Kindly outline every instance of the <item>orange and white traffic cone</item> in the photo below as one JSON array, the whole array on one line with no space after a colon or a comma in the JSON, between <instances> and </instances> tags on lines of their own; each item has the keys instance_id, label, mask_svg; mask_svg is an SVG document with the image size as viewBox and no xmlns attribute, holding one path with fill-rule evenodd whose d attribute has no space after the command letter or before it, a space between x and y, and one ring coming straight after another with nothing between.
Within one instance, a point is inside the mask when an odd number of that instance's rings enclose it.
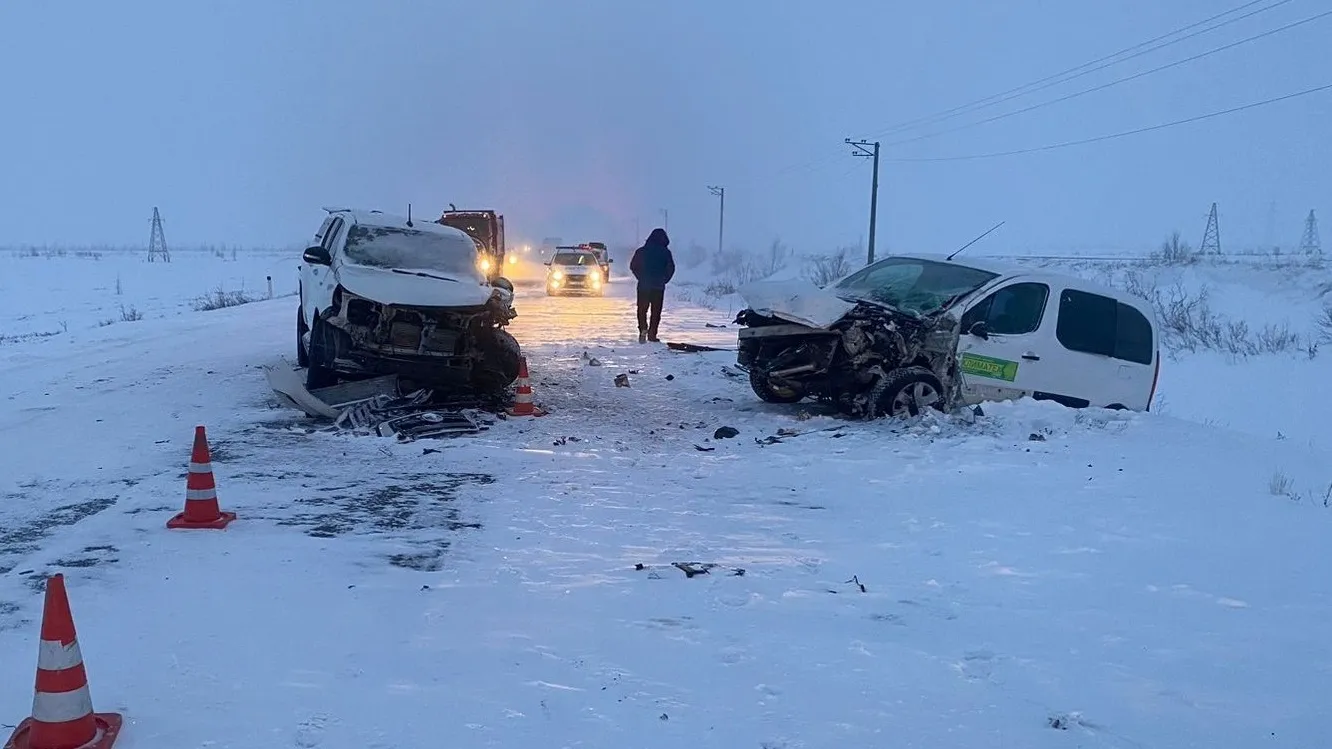
<instances>
[{"instance_id":1,"label":"orange and white traffic cone","mask_svg":"<svg viewBox=\"0 0 1332 749\"><path fill-rule=\"evenodd\" d=\"M521 357L514 405L506 412L510 415L517 416L545 416L546 412L534 406L526 359Z\"/></svg>"},{"instance_id":2,"label":"orange and white traffic cone","mask_svg":"<svg viewBox=\"0 0 1332 749\"><path fill-rule=\"evenodd\" d=\"M167 522L167 527L173 529L223 529L236 518L236 513L220 511L211 464L210 454L204 427L197 425L191 459L188 469L186 499L183 512L176 515Z\"/></svg>"},{"instance_id":3,"label":"orange and white traffic cone","mask_svg":"<svg viewBox=\"0 0 1332 749\"><path fill-rule=\"evenodd\" d=\"M94 713L86 675L62 575L58 573L47 581L36 678L35 694L31 717L21 722L3 749L110 749L123 726L123 716L115 713Z\"/></svg>"}]
</instances>

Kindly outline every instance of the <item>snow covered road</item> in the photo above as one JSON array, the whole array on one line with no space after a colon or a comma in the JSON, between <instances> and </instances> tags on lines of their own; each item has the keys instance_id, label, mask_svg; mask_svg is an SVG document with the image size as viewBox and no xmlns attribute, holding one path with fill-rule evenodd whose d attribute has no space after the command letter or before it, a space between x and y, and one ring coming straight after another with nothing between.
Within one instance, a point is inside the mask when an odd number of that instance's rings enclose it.
<instances>
[{"instance_id":1,"label":"snow covered road","mask_svg":"<svg viewBox=\"0 0 1332 749\"><path fill-rule=\"evenodd\" d=\"M65 572L96 707L127 716L117 747L568 747L1312 747L1332 729L1325 696L1332 685L1328 539L1332 512L1270 495L1269 478L1277 470L1310 487L1327 480L1328 453L1155 415L1069 411L1044 402L996 406L973 425L932 417L911 424L847 423L757 401L726 352L686 355L636 343L630 284L617 282L607 299L554 298L526 289L514 331L527 349L542 419L498 421L479 437L407 444L310 432L299 417L272 404L259 366L293 356L292 299L101 328L0 349L0 434L6 435L0 510L0 724L15 724L29 711L42 579ZM222 506L241 516L226 532L169 532L162 526L183 500L185 466L194 424L208 425ZM733 346L728 314L668 304L662 339ZM691 577L671 563L717 565ZM736 439L714 439L721 425L739 429Z\"/></svg>"}]
</instances>

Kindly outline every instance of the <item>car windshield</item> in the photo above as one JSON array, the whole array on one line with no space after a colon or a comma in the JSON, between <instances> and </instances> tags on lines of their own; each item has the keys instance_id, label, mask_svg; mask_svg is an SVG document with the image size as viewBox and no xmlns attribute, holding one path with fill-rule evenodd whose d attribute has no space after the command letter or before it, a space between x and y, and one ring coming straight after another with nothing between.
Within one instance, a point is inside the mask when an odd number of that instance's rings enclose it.
<instances>
[{"instance_id":1,"label":"car windshield","mask_svg":"<svg viewBox=\"0 0 1332 749\"><path fill-rule=\"evenodd\" d=\"M570 252L568 253L556 253L552 259L552 265L580 266L595 265L596 261L594 256L588 253L580 252L576 253Z\"/></svg>"},{"instance_id":2,"label":"car windshield","mask_svg":"<svg viewBox=\"0 0 1332 749\"><path fill-rule=\"evenodd\" d=\"M466 245L459 244L455 238L431 232L393 227L358 225L350 229L344 250L347 260L354 264L379 268L439 273L461 279L481 279L474 245L470 242Z\"/></svg>"},{"instance_id":3,"label":"car windshield","mask_svg":"<svg viewBox=\"0 0 1332 749\"><path fill-rule=\"evenodd\" d=\"M971 292L995 278L998 274L955 264L893 256L866 267L837 283L833 289L838 296L850 300L862 300L885 304L900 310L921 314L926 314L939 309L956 297Z\"/></svg>"}]
</instances>

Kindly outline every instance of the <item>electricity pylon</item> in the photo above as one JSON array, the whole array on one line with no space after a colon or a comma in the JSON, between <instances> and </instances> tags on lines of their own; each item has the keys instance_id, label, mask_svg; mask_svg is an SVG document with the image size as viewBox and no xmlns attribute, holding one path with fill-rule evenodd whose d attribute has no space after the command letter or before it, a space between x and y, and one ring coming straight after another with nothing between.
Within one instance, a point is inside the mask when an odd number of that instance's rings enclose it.
<instances>
[{"instance_id":1,"label":"electricity pylon","mask_svg":"<svg viewBox=\"0 0 1332 749\"><path fill-rule=\"evenodd\" d=\"M153 211L148 260L152 262L159 257L165 262L170 262L170 254L166 244L161 218L157 207L154 207Z\"/></svg>"}]
</instances>

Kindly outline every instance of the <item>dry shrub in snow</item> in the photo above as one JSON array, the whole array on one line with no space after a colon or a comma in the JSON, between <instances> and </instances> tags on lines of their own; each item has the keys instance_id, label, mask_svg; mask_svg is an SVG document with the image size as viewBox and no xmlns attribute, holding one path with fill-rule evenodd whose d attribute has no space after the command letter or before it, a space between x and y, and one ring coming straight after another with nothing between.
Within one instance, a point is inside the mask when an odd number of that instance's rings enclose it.
<instances>
[{"instance_id":1,"label":"dry shrub in snow","mask_svg":"<svg viewBox=\"0 0 1332 749\"><path fill-rule=\"evenodd\" d=\"M243 291L225 291L220 287L195 299L192 307L197 311L209 311L242 305L257 301L257 299L248 295Z\"/></svg>"},{"instance_id":2,"label":"dry shrub in snow","mask_svg":"<svg viewBox=\"0 0 1332 749\"><path fill-rule=\"evenodd\" d=\"M812 283L823 288L849 274L853 270L850 258L853 247L843 247L827 255L810 258L804 272L804 277Z\"/></svg>"},{"instance_id":3,"label":"dry shrub in snow","mask_svg":"<svg viewBox=\"0 0 1332 749\"><path fill-rule=\"evenodd\" d=\"M1247 321L1228 318L1210 307L1210 289L1204 285L1197 293L1191 293L1181 284L1177 283L1165 290L1136 271L1128 271L1119 285L1130 293L1147 300L1154 306L1165 345L1169 350L1194 352L1211 350L1238 356L1248 356L1292 352L1302 348L1300 336L1287 325L1268 324L1257 330L1251 329ZM1311 346L1309 350L1311 357L1317 348Z\"/></svg>"},{"instance_id":4,"label":"dry shrub in snow","mask_svg":"<svg viewBox=\"0 0 1332 749\"><path fill-rule=\"evenodd\" d=\"M1170 265L1187 265L1197 263L1198 255L1188 243L1182 240L1180 231L1174 231L1170 237L1163 242L1159 250L1151 256L1153 260L1161 264Z\"/></svg>"},{"instance_id":5,"label":"dry shrub in snow","mask_svg":"<svg viewBox=\"0 0 1332 749\"><path fill-rule=\"evenodd\" d=\"M1319 343L1332 343L1332 305L1325 305L1316 322L1319 332Z\"/></svg>"}]
</instances>

